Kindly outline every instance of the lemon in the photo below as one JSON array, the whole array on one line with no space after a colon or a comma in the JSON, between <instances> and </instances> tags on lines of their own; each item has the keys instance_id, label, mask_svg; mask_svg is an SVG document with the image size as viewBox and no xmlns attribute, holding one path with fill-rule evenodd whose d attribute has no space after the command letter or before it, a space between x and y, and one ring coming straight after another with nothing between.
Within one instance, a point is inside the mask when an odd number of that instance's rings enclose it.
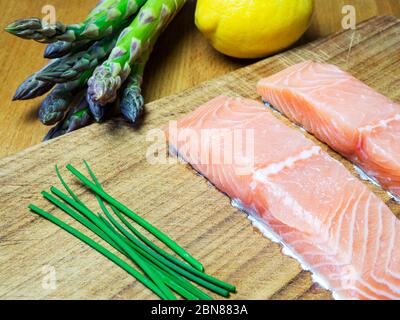
<instances>
[{"instance_id":1,"label":"lemon","mask_svg":"<svg viewBox=\"0 0 400 320\"><path fill-rule=\"evenodd\" d=\"M298 40L308 28L313 9L313 0L198 0L195 15L195 22L198 28L210 42L215 49L226 55L239 58L260 58L278 52L288 47Z\"/></svg>"}]
</instances>

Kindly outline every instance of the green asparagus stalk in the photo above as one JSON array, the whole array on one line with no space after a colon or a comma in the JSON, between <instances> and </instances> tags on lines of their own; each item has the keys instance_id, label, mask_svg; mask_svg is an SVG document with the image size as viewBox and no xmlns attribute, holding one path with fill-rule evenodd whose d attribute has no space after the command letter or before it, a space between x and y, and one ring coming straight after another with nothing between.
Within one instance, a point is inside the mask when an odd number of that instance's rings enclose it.
<instances>
[{"instance_id":1,"label":"green asparagus stalk","mask_svg":"<svg viewBox=\"0 0 400 320\"><path fill-rule=\"evenodd\" d=\"M131 73L126 82L126 84L122 94L120 109L122 114L126 119L134 124L143 112L144 104L144 98L141 94L141 86L143 81L143 77L146 65L148 61L153 50L154 45L156 42L159 36L164 30L168 26L169 22L164 24L163 28L158 30L158 34L154 37L152 45L142 55L132 68ZM171 21L174 16L171 16Z\"/></svg>"},{"instance_id":2,"label":"green asparagus stalk","mask_svg":"<svg viewBox=\"0 0 400 320\"><path fill-rule=\"evenodd\" d=\"M112 35L94 43L87 51L82 51L59 59L54 63L37 73L37 80L60 83L67 82L79 78L82 72L86 71L94 67L97 67L102 60L107 57L115 45L117 40L115 36Z\"/></svg>"},{"instance_id":3,"label":"green asparagus stalk","mask_svg":"<svg viewBox=\"0 0 400 320\"><path fill-rule=\"evenodd\" d=\"M48 125L52 125L63 119L66 112L69 106L75 97L77 93L81 91L86 84L89 77L92 75L94 68L92 68L82 73L78 79L73 81L57 85L53 91L45 98L41 105L39 109L39 118L43 124Z\"/></svg>"},{"instance_id":4,"label":"green asparagus stalk","mask_svg":"<svg viewBox=\"0 0 400 320\"><path fill-rule=\"evenodd\" d=\"M144 70L150 56L152 49L150 49L145 52L137 62L133 65L131 73L126 82L126 85L123 91L120 105L120 109L122 114L126 119L132 123L135 123L140 115L142 114L144 105L144 99L141 93L141 87L143 80Z\"/></svg>"},{"instance_id":5,"label":"green asparagus stalk","mask_svg":"<svg viewBox=\"0 0 400 320\"><path fill-rule=\"evenodd\" d=\"M44 22L38 18L29 18L16 21L7 26L5 30L12 34L25 39L32 39L41 42L50 43L58 41L64 41L71 42L83 40L97 40L112 34L115 29L119 29L126 19L136 13L139 8L147 1L145 0L115 0L113 1L104 1L90 13L84 22L78 24L68 25L58 22L54 24L49 24Z\"/></svg>"},{"instance_id":6,"label":"green asparagus stalk","mask_svg":"<svg viewBox=\"0 0 400 320\"><path fill-rule=\"evenodd\" d=\"M116 46L111 53L109 58L100 66L95 70L94 74L88 83L88 99L101 105L105 105L115 100L117 95L118 90L129 75L132 67L141 55L151 44L154 38L158 36L159 30L164 28L166 24L168 24L171 19L181 8L185 4L186 0L148 0L141 9L130 26L121 33Z\"/></svg>"},{"instance_id":7,"label":"green asparagus stalk","mask_svg":"<svg viewBox=\"0 0 400 320\"><path fill-rule=\"evenodd\" d=\"M50 130L43 140L46 141L58 137L76 130L88 125L92 122L92 118L86 98L86 94L87 93L83 92L79 101L73 108L71 108L66 117Z\"/></svg>"},{"instance_id":8,"label":"green asparagus stalk","mask_svg":"<svg viewBox=\"0 0 400 320\"><path fill-rule=\"evenodd\" d=\"M139 62L133 66L132 72L128 80L121 99L117 98L114 103L119 109L124 117L128 120L134 123L136 120L142 113L144 105L144 99L141 93L141 86L142 78L146 63L150 55L150 52L143 55ZM109 108L109 105L103 106L88 99L89 106L92 114L96 122L101 122Z\"/></svg>"},{"instance_id":9,"label":"green asparagus stalk","mask_svg":"<svg viewBox=\"0 0 400 320\"><path fill-rule=\"evenodd\" d=\"M90 40L82 40L80 41L73 42L59 41L55 42L48 45L45 50L44 57L50 59L59 58L71 53L74 53L85 50L94 42ZM87 19L91 18L103 10L107 10L116 0L103 0L98 3L88 16Z\"/></svg>"},{"instance_id":10,"label":"green asparagus stalk","mask_svg":"<svg viewBox=\"0 0 400 320\"><path fill-rule=\"evenodd\" d=\"M93 41L89 40L80 40L82 41L71 42L59 41L52 43L48 44L46 48L44 54L44 58L51 59L60 58L65 56L68 54L73 54L80 51L86 50L89 46L93 44Z\"/></svg>"},{"instance_id":11,"label":"green asparagus stalk","mask_svg":"<svg viewBox=\"0 0 400 320\"><path fill-rule=\"evenodd\" d=\"M100 13L102 11L107 10L113 6L114 6L116 1L114 0L100 0L89 14L87 18L88 19L89 19Z\"/></svg>"}]
</instances>

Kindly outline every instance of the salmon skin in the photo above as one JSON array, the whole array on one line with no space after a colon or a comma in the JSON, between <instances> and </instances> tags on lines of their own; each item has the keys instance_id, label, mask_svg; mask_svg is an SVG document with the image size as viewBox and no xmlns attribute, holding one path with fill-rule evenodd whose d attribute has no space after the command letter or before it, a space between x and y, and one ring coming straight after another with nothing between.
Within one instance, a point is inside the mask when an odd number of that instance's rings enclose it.
<instances>
[{"instance_id":1,"label":"salmon skin","mask_svg":"<svg viewBox=\"0 0 400 320\"><path fill-rule=\"evenodd\" d=\"M377 181L382 187L392 193L396 198L400 200L400 106L352 76L333 65L317 63L311 61L307 61L293 66L259 82L257 88L258 92L266 101L293 121L302 126L309 132L357 165L370 177Z\"/></svg>"},{"instance_id":2,"label":"salmon skin","mask_svg":"<svg viewBox=\"0 0 400 320\"><path fill-rule=\"evenodd\" d=\"M358 179L348 172L342 164L332 158L299 131L288 127L276 118L262 103L248 99L220 96L201 106L197 110L174 123L166 132L170 148L221 191L226 194L245 211L261 222L304 265L327 287L333 292L335 298L346 299L400 299L400 223L387 206ZM205 140L200 137L212 137Z\"/></svg>"}]
</instances>

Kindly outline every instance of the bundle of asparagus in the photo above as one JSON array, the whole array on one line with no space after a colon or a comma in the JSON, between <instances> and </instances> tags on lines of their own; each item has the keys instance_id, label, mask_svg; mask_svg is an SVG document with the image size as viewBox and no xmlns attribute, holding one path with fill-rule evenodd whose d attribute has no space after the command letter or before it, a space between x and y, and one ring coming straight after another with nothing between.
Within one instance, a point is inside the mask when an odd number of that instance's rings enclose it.
<instances>
[{"instance_id":1,"label":"bundle of asparagus","mask_svg":"<svg viewBox=\"0 0 400 320\"><path fill-rule=\"evenodd\" d=\"M42 103L39 112L40 121L46 125L55 125L46 136L45 141L88 125L94 120L98 122L102 121L107 112L117 100L120 112L128 121L135 123L142 113L144 105L141 89L145 67L158 37L184 5L187 0L101 0L84 21L78 24L66 25L60 22L48 24L37 18L24 19L15 21L6 28L9 33L25 39L29 39L48 44L45 50L44 57L52 60L43 68L25 80L17 90L13 100L24 100L36 98L52 90ZM118 100L119 91L121 94Z\"/></svg>"}]
</instances>

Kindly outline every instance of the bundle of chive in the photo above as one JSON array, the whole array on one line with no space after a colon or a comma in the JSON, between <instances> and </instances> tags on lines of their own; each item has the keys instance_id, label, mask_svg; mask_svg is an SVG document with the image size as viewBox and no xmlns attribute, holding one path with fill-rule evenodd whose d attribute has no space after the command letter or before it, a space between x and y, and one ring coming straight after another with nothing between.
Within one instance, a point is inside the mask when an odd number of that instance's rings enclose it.
<instances>
[{"instance_id":1,"label":"bundle of chive","mask_svg":"<svg viewBox=\"0 0 400 320\"><path fill-rule=\"evenodd\" d=\"M118 252L134 263L130 264L91 238L35 205L30 204L29 208L35 213L50 221L76 237L115 263L151 290L162 299L169 300L176 300L175 292L183 298L191 300L212 300L210 296L191 283L191 281L223 297L229 297L230 293L236 292L236 288L232 285L224 282L206 274L202 265L181 247L167 236L131 210L104 191L97 178L86 161L84 162L92 181L71 165L67 165L68 170L93 192L99 204L103 214L96 214L92 211L81 201L64 180L56 165L56 173L61 183L69 195L52 186L50 189L51 193L41 192L44 198L73 218L106 242ZM165 251L149 239L130 223L128 219L136 223L153 235L166 245L183 260L179 260L176 256ZM113 215L107 206L112 209ZM137 266L142 272L137 270Z\"/></svg>"}]
</instances>

